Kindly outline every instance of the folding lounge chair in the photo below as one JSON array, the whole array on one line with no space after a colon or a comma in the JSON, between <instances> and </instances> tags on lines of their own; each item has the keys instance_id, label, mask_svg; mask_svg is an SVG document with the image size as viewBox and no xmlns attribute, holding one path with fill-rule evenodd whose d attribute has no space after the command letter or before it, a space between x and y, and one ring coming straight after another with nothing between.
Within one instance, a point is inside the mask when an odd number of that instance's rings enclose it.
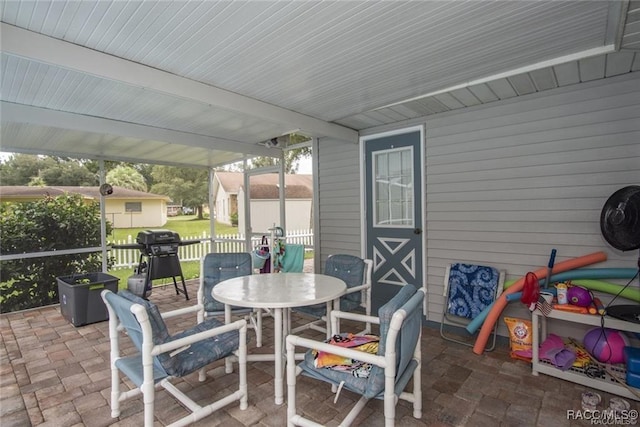
<instances>
[{"instance_id":1,"label":"folding lounge chair","mask_svg":"<svg viewBox=\"0 0 640 427\"><path fill-rule=\"evenodd\" d=\"M440 325L440 333L443 339L469 346L474 346L473 340L465 340L461 335L456 335L447 329L446 321L460 327L465 327L480 313L495 301L502 291L504 284L505 272L489 266L455 263L448 266L445 273L444 286L444 302L442 318ZM497 324L493 330L492 344L486 351L490 351L495 348L497 328Z\"/></svg>"}]
</instances>

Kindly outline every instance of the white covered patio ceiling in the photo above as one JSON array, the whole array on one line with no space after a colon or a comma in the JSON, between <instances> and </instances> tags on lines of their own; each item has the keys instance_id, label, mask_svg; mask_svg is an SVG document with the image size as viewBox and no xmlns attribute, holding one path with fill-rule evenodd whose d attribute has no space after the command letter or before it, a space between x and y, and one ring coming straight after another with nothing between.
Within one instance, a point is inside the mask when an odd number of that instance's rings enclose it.
<instances>
[{"instance_id":1,"label":"white covered patio ceiling","mask_svg":"<svg viewBox=\"0 0 640 427\"><path fill-rule=\"evenodd\" d=\"M637 2L573 1L328 1L8 1L0 2L2 63L0 116L2 120L0 150L174 165L215 166L254 156L267 156L276 153L260 143L295 130L313 137L329 137L357 143L358 130L628 72L640 69L640 55L635 53L640 44L640 9Z\"/></svg>"}]
</instances>

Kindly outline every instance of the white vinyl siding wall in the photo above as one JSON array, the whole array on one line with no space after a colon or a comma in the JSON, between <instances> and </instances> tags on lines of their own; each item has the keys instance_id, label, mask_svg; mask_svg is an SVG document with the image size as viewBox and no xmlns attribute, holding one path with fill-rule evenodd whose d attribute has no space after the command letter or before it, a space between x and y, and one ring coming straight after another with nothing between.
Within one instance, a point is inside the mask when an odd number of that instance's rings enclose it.
<instances>
[{"instance_id":1,"label":"white vinyl siding wall","mask_svg":"<svg viewBox=\"0 0 640 427\"><path fill-rule=\"evenodd\" d=\"M359 165L360 153L359 144L342 141L322 138L318 143L317 153L318 159L317 187L318 195L318 217L317 222L320 227L317 231L320 255L320 266L316 265L316 272L323 271L324 262L329 255L340 253L361 256L360 170Z\"/></svg>"},{"instance_id":2,"label":"white vinyl siding wall","mask_svg":"<svg viewBox=\"0 0 640 427\"><path fill-rule=\"evenodd\" d=\"M617 77L575 85L485 105L369 129L360 133L368 135L423 123L426 127L426 228L427 247L425 275L428 289L428 320L439 321L442 309L443 278L446 264L457 261L484 263L506 270L508 280L519 278L527 272L546 266L552 247L557 249L557 262L597 251L606 251L609 260L593 267L636 267L637 251L623 253L609 246L600 233L599 218L603 204L613 192L627 185L640 185L640 72ZM359 235L352 221L344 228L335 222L337 212L355 213L360 205L360 193L340 183L344 173L355 184L357 155L350 157L331 146L335 151L330 160L328 153L322 154L320 163L337 185L328 196L321 187L321 221L331 226L329 235L321 228L323 250L333 252L357 247ZM521 304L511 304L504 314L520 317L529 317ZM338 191L348 192L352 198L337 198Z\"/></svg>"},{"instance_id":3,"label":"white vinyl siding wall","mask_svg":"<svg viewBox=\"0 0 640 427\"><path fill-rule=\"evenodd\" d=\"M429 319L436 320L441 313L444 269L447 264L456 261L482 262L507 270L507 279L514 279L546 265L552 248L557 248L556 262L598 251L608 253L607 267L635 267L637 252L624 254L608 245L600 233L599 221L602 205L611 194L623 186L640 183L640 73L617 78L573 86L487 107L474 108L426 120L427 196L427 277L429 292ZM505 314L527 316L522 304L511 304Z\"/></svg>"}]
</instances>

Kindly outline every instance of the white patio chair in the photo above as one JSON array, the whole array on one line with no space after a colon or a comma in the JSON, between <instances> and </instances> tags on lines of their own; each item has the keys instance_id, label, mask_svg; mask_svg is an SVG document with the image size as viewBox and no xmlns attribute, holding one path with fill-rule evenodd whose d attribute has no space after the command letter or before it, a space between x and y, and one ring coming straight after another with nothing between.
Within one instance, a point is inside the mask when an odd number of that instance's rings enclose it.
<instances>
[{"instance_id":1,"label":"white patio chair","mask_svg":"<svg viewBox=\"0 0 640 427\"><path fill-rule=\"evenodd\" d=\"M348 426L353 422L369 400L375 398L384 400L384 418L386 427L392 427L395 423L395 409L399 398L413 403L413 416L419 420L422 415L421 365L421 350L420 346L422 327L424 290L409 284L404 286L391 300L379 309L377 317L338 311L331 311L332 330L339 332L339 319L345 319L380 324L380 334L377 353L373 354L291 335L286 338L288 399L287 418L288 426L318 426L318 424L300 414L296 406L296 386L297 376L301 374L332 384L340 392L343 388L361 396L355 405L342 421L341 426ZM316 367L315 357L319 352L341 356L350 360L362 361L371 365L368 376L364 376L361 372L357 375L350 371L331 367ZM299 365L295 364L295 352L296 346L308 348L303 360ZM412 391L404 391L411 380ZM349 334L340 334L341 341Z\"/></svg>"},{"instance_id":2,"label":"white patio chair","mask_svg":"<svg viewBox=\"0 0 640 427\"><path fill-rule=\"evenodd\" d=\"M328 257L325 263L324 274L344 280L347 285L347 292L340 300L339 311L351 312L361 308L368 317L371 313L371 281L373 265L372 260L360 258L356 256L345 254L336 254ZM307 329L311 329L326 333L328 339L331 334L329 326L330 319L327 318L328 306L331 302L324 304L296 307L291 311L313 319L291 330L294 334ZM371 329L371 324L367 322L361 333L369 333Z\"/></svg>"},{"instance_id":3,"label":"white patio chair","mask_svg":"<svg viewBox=\"0 0 640 427\"><path fill-rule=\"evenodd\" d=\"M156 389L162 387L179 401L191 413L174 422L171 426L183 426L197 421L235 401L240 401L240 409L245 410L248 405L246 362L246 321L242 319L227 325L214 318L210 319L178 334L170 335L163 319L192 312L198 307L194 306L161 314L156 305L124 289L117 294L105 289L101 294L109 312L109 331L111 350L111 415L113 419L120 416L120 403L128 399L142 394L144 407L144 427L153 427ZM205 381L204 367L213 362L231 356L237 357L239 364L239 380L237 390L202 407L170 381L174 378L184 376L200 370L199 381ZM120 339L123 328L139 352L133 355L125 355L120 353ZM124 375L136 386L132 390L121 391L120 373Z\"/></svg>"},{"instance_id":4,"label":"white patio chair","mask_svg":"<svg viewBox=\"0 0 640 427\"><path fill-rule=\"evenodd\" d=\"M225 309L225 305L215 299L212 295L212 290L219 282L236 277L252 275L253 273L251 253L239 252L237 253L211 253L207 254L201 259L200 274L200 281L197 293L198 305L202 308L198 315L200 321L209 316L224 318ZM248 323L248 327L254 329L256 334L256 347L262 347L262 314L261 310L254 310L249 308L237 307L231 307L231 314L244 316Z\"/></svg>"}]
</instances>

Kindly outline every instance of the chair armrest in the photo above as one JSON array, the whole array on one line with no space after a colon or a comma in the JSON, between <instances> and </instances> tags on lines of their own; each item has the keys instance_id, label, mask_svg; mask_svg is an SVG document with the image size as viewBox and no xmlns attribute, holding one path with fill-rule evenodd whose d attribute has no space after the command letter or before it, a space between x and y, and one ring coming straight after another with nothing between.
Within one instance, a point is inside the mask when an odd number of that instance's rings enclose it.
<instances>
[{"instance_id":1,"label":"chair armrest","mask_svg":"<svg viewBox=\"0 0 640 427\"><path fill-rule=\"evenodd\" d=\"M357 313L338 311L340 310L335 310L331 312L331 331L335 334L340 333L340 319L345 319L354 321L358 321L364 323L368 323L367 330L368 330L370 324L380 324L380 318Z\"/></svg>"},{"instance_id":2,"label":"chair armrest","mask_svg":"<svg viewBox=\"0 0 640 427\"><path fill-rule=\"evenodd\" d=\"M203 309L203 305L201 304L197 304L192 306L178 309L161 313L161 317L164 319L170 318L190 313L195 312L197 312Z\"/></svg>"},{"instance_id":3,"label":"chair armrest","mask_svg":"<svg viewBox=\"0 0 640 427\"><path fill-rule=\"evenodd\" d=\"M350 312L346 312L337 310L333 310L331 313L331 320L333 323L334 319L344 319L363 322L363 323L367 323L380 324L380 319L375 316L369 316L362 314Z\"/></svg>"},{"instance_id":4,"label":"chair armrest","mask_svg":"<svg viewBox=\"0 0 640 427\"><path fill-rule=\"evenodd\" d=\"M154 356L184 347L197 342L228 332L236 330L245 330L245 341L246 339L246 333L247 323L244 319L240 319L231 323L227 324L178 339L162 344L154 346L151 355Z\"/></svg>"},{"instance_id":5,"label":"chair armrest","mask_svg":"<svg viewBox=\"0 0 640 427\"><path fill-rule=\"evenodd\" d=\"M295 346L298 346L325 352L368 363L384 368L386 367L385 359L384 357L365 352L337 346L317 341L312 340L294 335L288 335L286 339L287 349L287 353L292 352L295 354Z\"/></svg>"},{"instance_id":6,"label":"chair armrest","mask_svg":"<svg viewBox=\"0 0 640 427\"><path fill-rule=\"evenodd\" d=\"M368 284L362 284L364 285L360 285L348 288L345 294L349 294L362 291L363 290L370 289L372 285Z\"/></svg>"}]
</instances>

